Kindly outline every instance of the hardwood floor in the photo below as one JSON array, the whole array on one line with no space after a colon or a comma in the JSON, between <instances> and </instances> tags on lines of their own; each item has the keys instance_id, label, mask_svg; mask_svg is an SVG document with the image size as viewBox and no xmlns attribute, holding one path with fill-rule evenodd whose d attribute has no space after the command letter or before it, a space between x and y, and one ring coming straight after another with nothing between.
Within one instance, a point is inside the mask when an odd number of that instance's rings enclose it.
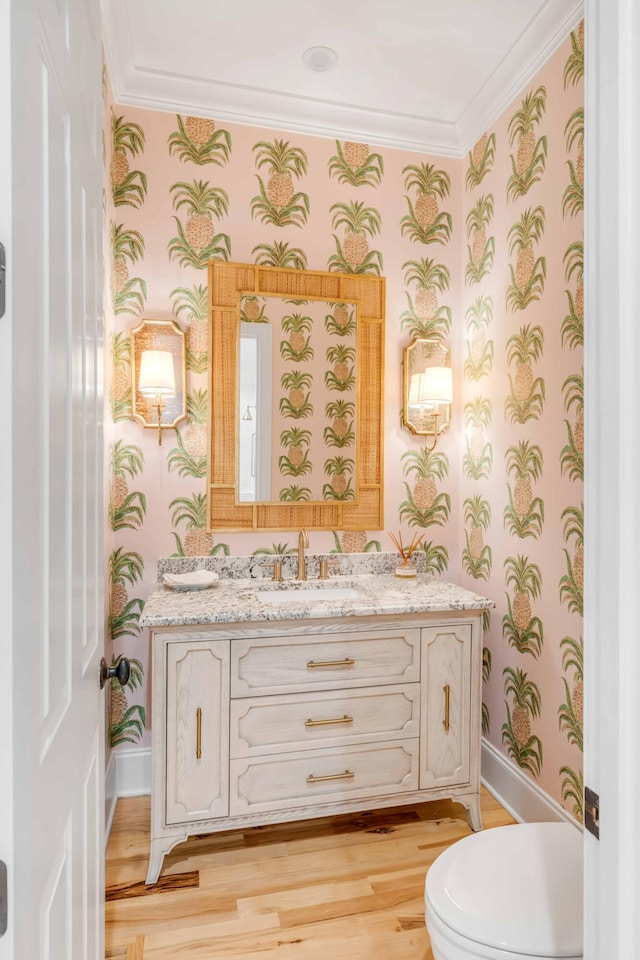
<instances>
[{"instance_id":1,"label":"hardwood floor","mask_svg":"<svg viewBox=\"0 0 640 960\"><path fill-rule=\"evenodd\" d=\"M446 846L470 833L461 806L445 801L190 838L167 855L159 883L149 888L144 885L148 856L150 799L146 797L119 799L107 850L106 871L106 957L110 960L213 960L224 958L258 960L433 960L424 920L424 881L427 868ZM485 829L514 822L491 795L482 790L482 813Z\"/></svg>"}]
</instances>

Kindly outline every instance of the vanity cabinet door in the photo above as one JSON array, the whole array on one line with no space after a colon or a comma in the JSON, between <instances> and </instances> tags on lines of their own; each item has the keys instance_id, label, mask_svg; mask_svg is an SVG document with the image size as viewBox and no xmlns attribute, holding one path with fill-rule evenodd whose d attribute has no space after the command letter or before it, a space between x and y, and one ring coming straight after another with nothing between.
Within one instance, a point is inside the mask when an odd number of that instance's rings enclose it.
<instances>
[{"instance_id":1,"label":"vanity cabinet door","mask_svg":"<svg viewBox=\"0 0 640 960\"><path fill-rule=\"evenodd\" d=\"M228 815L229 723L229 641L202 640L191 643L169 642L167 649L166 824L175 824L208 819Z\"/></svg>"},{"instance_id":2,"label":"vanity cabinet door","mask_svg":"<svg viewBox=\"0 0 640 960\"><path fill-rule=\"evenodd\" d=\"M422 628L422 653L421 664L422 678L420 788L427 789L468 783L470 779L470 721L472 630L471 623Z\"/></svg>"}]
</instances>

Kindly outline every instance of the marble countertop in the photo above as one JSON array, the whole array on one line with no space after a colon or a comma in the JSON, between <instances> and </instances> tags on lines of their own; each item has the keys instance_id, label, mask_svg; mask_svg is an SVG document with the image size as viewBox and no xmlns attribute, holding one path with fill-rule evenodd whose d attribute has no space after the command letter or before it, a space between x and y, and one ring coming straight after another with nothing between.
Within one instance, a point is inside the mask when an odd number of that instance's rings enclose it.
<instances>
[{"instance_id":1,"label":"marble countertop","mask_svg":"<svg viewBox=\"0 0 640 960\"><path fill-rule=\"evenodd\" d=\"M404 580L389 574L364 574L356 576L333 576L327 581L308 580L304 581L287 580L280 584L262 579L222 579L210 588L194 591L177 591L159 584L149 595L140 618L140 625L149 627L311 619L487 609L496 605L492 601L457 585L419 572L416 578ZM320 591L324 588L355 588L359 594L358 598L318 600L308 600L308 590ZM280 591L299 590L301 599L284 602L263 602L255 595L259 591Z\"/></svg>"}]
</instances>

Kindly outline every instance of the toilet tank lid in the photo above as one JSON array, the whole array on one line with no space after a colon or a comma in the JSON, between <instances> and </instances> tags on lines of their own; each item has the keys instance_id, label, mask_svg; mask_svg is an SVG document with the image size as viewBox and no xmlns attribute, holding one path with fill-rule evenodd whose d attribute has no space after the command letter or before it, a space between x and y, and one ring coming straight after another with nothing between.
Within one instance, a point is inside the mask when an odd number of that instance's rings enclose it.
<instances>
[{"instance_id":1,"label":"toilet tank lid","mask_svg":"<svg viewBox=\"0 0 640 960\"><path fill-rule=\"evenodd\" d=\"M583 878L582 833L569 823L535 823L493 828L471 835L452 845L437 858L427 873L425 894L427 902L439 919L461 935L480 944L518 953L554 958L581 957L583 952L582 905Z\"/></svg>"}]
</instances>

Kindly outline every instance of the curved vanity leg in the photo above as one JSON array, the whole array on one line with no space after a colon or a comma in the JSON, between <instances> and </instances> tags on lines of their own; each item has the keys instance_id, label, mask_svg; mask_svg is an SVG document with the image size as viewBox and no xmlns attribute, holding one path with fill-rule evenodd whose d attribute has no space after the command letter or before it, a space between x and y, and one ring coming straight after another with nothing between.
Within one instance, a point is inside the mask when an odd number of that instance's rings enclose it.
<instances>
[{"instance_id":1,"label":"curved vanity leg","mask_svg":"<svg viewBox=\"0 0 640 960\"><path fill-rule=\"evenodd\" d=\"M156 883L159 877L163 864L164 857L173 847L187 839L187 833L177 835L173 835L152 839L150 845L149 865L145 883L148 885L152 885Z\"/></svg>"},{"instance_id":2,"label":"curved vanity leg","mask_svg":"<svg viewBox=\"0 0 640 960\"><path fill-rule=\"evenodd\" d=\"M468 814L467 818L469 825L474 832L482 830L482 822L480 804L480 798L479 794L474 793L462 796L458 796L454 799L466 808Z\"/></svg>"}]
</instances>

